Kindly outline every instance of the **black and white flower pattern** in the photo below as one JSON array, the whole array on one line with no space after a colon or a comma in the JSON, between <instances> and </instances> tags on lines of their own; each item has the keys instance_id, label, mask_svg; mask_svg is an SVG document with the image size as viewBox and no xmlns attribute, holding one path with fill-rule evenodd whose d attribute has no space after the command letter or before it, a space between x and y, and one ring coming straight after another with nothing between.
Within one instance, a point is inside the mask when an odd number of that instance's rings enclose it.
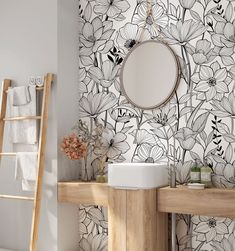
<instances>
[{"instance_id":1,"label":"black and white flower pattern","mask_svg":"<svg viewBox=\"0 0 235 251\"><path fill-rule=\"evenodd\" d=\"M229 231L228 226L231 224L232 220L228 219L219 218L203 216L195 216L191 218L194 225L195 224L194 232L198 234L197 238L203 241L210 242L213 240L221 241L224 235L229 233Z\"/></svg>"},{"instance_id":2,"label":"black and white flower pattern","mask_svg":"<svg viewBox=\"0 0 235 251\"><path fill-rule=\"evenodd\" d=\"M218 187L235 187L235 157L234 153L235 141L235 63L234 59L235 39L235 2L231 0L171 0L167 1L125 0L79 0L79 31L80 51L79 55L80 63L79 73L80 77L79 90L80 95L79 104L80 118L86 122L90 132L98 120L105 129L100 142L100 147L95 150L89 163L94 174L102 154L106 154L109 162L131 161L136 162L156 162L164 160L170 163L175 159L177 175L177 183L182 184L189 182L189 172L195 161L209 165L213 171L213 184ZM152 111L144 111L128 103L121 90L119 75L121 66L126 54L137 44L148 39L159 39L169 44L178 56L181 68L180 84L174 96L167 105ZM200 216L189 217L184 215L177 215L177 237L179 250L191 250L191 243L187 240L192 240L192 250L219 251L229 251L234 250L234 220ZM107 250L107 212L104 207L91 206L80 206L80 231L81 237L80 246L81 250ZM147 12L150 4L152 12Z\"/></svg>"}]
</instances>

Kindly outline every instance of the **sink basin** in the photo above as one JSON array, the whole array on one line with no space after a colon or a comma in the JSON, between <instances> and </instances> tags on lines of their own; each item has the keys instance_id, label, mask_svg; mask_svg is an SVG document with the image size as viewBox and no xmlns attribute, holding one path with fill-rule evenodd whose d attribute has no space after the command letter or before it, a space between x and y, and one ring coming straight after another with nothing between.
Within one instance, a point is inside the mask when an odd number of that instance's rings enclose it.
<instances>
[{"instance_id":1,"label":"sink basin","mask_svg":"<svg viewBox=\"0 0 235 251\"><path fill-rule=\"evenodd\" d=\"M168 173L167 164L162 162L157 163L116 163L108 165L108 185L115 188L124 189L147 189L156 188L168 185Z\"/></svg>"}]
</instances>

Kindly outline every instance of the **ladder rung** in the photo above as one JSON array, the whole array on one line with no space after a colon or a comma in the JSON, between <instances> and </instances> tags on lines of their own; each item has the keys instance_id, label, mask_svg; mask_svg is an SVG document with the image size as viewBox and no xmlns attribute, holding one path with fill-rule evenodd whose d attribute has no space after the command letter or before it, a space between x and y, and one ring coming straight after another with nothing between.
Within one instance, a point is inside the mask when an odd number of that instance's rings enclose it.
<instances>
[{"instance_id":1,"label":"ladder rung","mask_svg":"<svg viewBox=\"0 0 235 251\"><path fill-rule=\"evenodd\" d=\"M43 86L41 87L36 87L36 90L40 91L45 89L44 88ZM7 90L4 92L8 93L8 90Z\"/></svg>"},{"instance_id":2,"label":"ladder rung","mask_svg":"<svg viewBox=\"0 0 235 251\"><path fill-rule=\"evenodd\" d=\"M37 120L41 119L41 116L24 116L20 117L15 117L3 118L4 121L8 121L23 120L36 119Z\"/></svg>"},{"instance_id":3,"label":"ladder rung","mask_svg":"<svg viewBox=\"0 0 235 251\"><path fill-rule=\"evenodd\" d=\"M32 201L35 199L33 197L19 196L5 195L0 195L0 198L3 199L10 199L25 200Z\"/></svg>"},{"instance_id":4,"label":"ladder rung","mask_svg":"<svg viewBox=\"0 0 235 251\"><path fill-rule=\"evenodd\" d=\"M2 152L1 154L0 152L0 156L16 156L17 153L15 152ZM36 151L35 153L37 153ZM1 250L0 249L0 251L1 251Z\"/></svg>"},{"instance_id":5,"label":"ladder rung","mask_svg":"<svg viewBox=\"0 0 235 251\"><path fill-rule=\"evenodd\" d=\"M0 156L16 156L16 153L14 152L2 152L1 154L0 152Z\"/></svg>"}]
</instances>

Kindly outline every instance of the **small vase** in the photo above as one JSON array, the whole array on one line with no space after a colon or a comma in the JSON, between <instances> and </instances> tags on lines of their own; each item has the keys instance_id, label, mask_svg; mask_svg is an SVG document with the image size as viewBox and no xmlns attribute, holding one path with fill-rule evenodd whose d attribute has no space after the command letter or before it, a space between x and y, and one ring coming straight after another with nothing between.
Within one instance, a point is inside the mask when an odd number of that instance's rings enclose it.
<instances>
[{"instance_id":1,"label":"small vase","mask_svg":"<svg viewBox=\"0 0 235 251\"><path fill-rule=\"evenodd\" d=\"M101 183L105 183L109 180L107 180L107 174L106 176L103 172L103 174L98 174L96 177L96 182Z\"/></svg>"},{"instance_id":2,"label":"small vase","mask_svg":"<svg viewBox=\"0 0 235 251\"><path fill-rule=\"evenodd\" d=\"M108 164L106 161L104 164L104 167L102 168L101 169L96 176L96 182L101 183L106 183L108 181L107 172L107 168Z\"/></svg>"},{"instance_id":3,"label":"small vase","mask_svg":"<svg viewBox=\"0 0 235 251\"><path fill-rule=\"evenodd\" d=\"M90 167L89 163L84 158L80 160L80 180L86 182L91 181L91 171L89 167Z\"/></svg>"}]
</instances>

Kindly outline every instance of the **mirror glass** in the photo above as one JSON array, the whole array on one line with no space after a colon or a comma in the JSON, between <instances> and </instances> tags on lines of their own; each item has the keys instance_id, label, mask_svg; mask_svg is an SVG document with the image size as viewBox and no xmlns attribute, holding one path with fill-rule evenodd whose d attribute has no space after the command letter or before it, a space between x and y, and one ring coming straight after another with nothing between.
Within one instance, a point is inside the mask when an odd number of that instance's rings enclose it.
<instances>
[{"instance_id":1,"label":"mirror glass","mask_svg":"<svg viewBox=\"0 0 235 251\"><path fill-rule=\"evenodd\" d=\"M139 44L130 51L126 57L123 63L120 77L122 90L127 99L135 106L144 109L151 109L159 107L168 101L174 93L178 83L179 77L179 69L177 57L169 46L162 42L151 40Z\"/></svg>"}]
</instances>

